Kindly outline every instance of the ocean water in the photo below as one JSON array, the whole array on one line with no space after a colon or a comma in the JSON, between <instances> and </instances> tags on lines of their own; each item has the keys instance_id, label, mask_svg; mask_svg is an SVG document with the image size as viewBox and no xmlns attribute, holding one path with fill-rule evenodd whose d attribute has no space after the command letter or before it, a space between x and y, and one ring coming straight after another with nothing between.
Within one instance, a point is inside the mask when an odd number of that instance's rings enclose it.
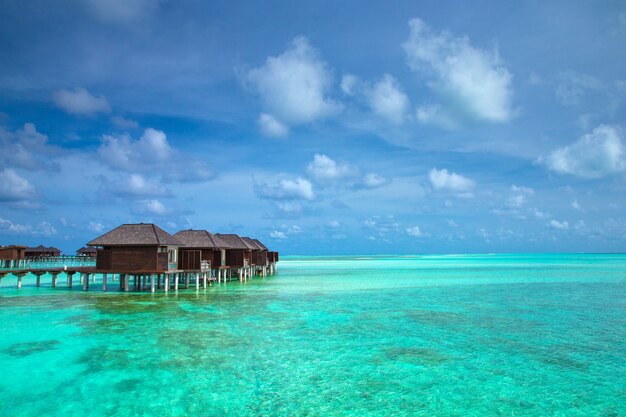
<instances>
[{"instance_id":1,"label":"ocean water","mask_svg":"<svg viewBox=\"0 0 626 417\"><path fill-rule=\"evenodd\" d=\"M0 416L626 416L626 255L567 255L469 255L378 257L287 257L279 263L279 274L267 278L169 294L118 293L110 282L111 292L65 288L63 277L58 288L50 288L49 278L42 278L43 286L37 289L31 276L18 291L12 278L3 278L0 293Z\"/></svg>"}]
</instances>

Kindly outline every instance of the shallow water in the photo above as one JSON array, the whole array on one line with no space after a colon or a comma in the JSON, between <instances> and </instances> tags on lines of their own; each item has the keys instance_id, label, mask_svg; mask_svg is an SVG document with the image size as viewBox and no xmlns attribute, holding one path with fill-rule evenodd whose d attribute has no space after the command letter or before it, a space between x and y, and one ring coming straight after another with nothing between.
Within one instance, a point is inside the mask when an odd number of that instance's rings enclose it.
<instances>
[{"instance_id":1,"label":"shallow water","mask_svg":"<svg viewBox=\"0 0 626 417\"><path fill-rule=\"evenodd\" d=\"M198 291L192 289L173 294L130 294L82 290L66 288L62 278L58 288L49 288L49 278L42 278L43 286L37 289L31 276L18 291L12 279L4 278L0 290L0 317L3 326L0 341L0 415L180 416L201 415L416 416L626 416L626 255L451 255L400 257L294 257L281 260L278 275L241 284L234 282Z\"/></svg>"}]
</instances>

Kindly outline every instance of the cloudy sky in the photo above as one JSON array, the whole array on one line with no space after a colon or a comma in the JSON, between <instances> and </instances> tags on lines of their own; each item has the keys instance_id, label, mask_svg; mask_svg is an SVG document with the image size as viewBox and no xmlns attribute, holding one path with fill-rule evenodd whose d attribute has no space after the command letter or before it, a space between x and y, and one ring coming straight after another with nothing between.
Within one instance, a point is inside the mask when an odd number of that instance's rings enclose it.
<instances>
[{"instance_id":1,"label":"cloudy sky","mask_svg":"<svg viewBox=\"0 0 626 417\"><path fill-rule=\"evenodd\" d=\"M254 236L285 254L354 254L573 251L626 252L626 5L620 1L433 2L281 1L258 2L222 1L99 0L31 1L0 0L0 244L54 244L70 254L89 240L124 222L155 222L172 233L185 227Z\"/></svg>"}]
</instances>

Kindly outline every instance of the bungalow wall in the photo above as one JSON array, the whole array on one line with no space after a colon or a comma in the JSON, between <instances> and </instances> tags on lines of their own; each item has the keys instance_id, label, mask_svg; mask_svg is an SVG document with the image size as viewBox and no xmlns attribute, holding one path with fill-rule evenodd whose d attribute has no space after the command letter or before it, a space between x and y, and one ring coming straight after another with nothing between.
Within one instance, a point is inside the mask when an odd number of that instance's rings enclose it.
<instances>
[{"instance_id":1,"label":"bungalow wall","mask_svg":"<svg viewBox=\"0 0 626 417\"><path fill-rule=\"evenodd\" d=\"M226 251L217 249L204 249L202 255L204 259L211 261L211 268L217 268L222 266L226 266Z\"/></svg>"},{"instance_id":2,"label":"bungalow wall","mask_svg":"<svg viewBox=\"0 0 626 417\"><path fill-rule=\"evenodd\" d=\"M164 271L168 270L168 252L163 252L159 253L156 247L106 247L103 249L98 249L96 259L96 268L102 270L125 271Z\"/></svg>"},{"instance_id":3,"label":"bungalow wall","mask_svg":"<svg viewBox=\"0 0 626 417\"><path fill-rule=\"evenodd\" d=\"M233 267L242 267L245 265L244 262L246 251L241 249L226 249L226 266Z\"/></svg>"},{"instance_id":4,"label":"bungalow wall","mask_svg":"<svg viewBox=\"0 0 626 417\"><path fill-rule=\"evenodd\" d=\"M202 258L202 250L198 249L183 249L179 249L178 265L178 269L189 270L201 270L201 260L206 258Z\"/></svg>"},{"instance_id":5,"label":"bungalow wall","mask_svg":"<svg viewBox=\"0 0 626 417\"><path fill-rule=\"evenodd\" d=\"M0 248L0 259L5 260L12 260L25 259L25 248L21 248L10 247L6 248Z\"/></svg>"},{"instance_id":6,"label":"bungalow wall","mask_svg":"<svg viewBox=\"0 0 626 417\"><path fill-rule=\"evenodd\" d=\"M267 264L267 252L265 251L253 251L252 254L252 263L253 265L264 266Z\"/></svg>"}]
</instances>

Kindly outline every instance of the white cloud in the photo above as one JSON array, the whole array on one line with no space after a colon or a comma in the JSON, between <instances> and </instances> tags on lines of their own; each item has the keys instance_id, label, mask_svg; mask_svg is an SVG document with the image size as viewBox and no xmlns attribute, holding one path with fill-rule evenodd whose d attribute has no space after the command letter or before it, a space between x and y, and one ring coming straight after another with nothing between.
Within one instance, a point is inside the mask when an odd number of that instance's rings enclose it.
<instances>
[{"instance_id":1,"label":"white cloud","mask_svg":"<svg viewBox=\"0 0 626 417\"><path fill-rule=\"evenodd\" d=\"M106 229L105 226L100 223L95 222L91 222L86 226L87 230L92 231L97 233L101 233L102 232Z\"/></svg>"},{"instance_id":2,"label":"white cloud","mask_svg":"<svg viewBox=\"0 0 626 417\"><path fill-rule=\"evenodd\" d=\"M436 104L434 105L424 105L416 107L416 114L415 114L417 121L423 124L429 124L434 125L451 130L457 128L457 124L450 115L445 112L440 105Z\"/></svg>"},{"instance_id":3,"label":"white cloud","mask_svg":"<svg viewBox=\"0 0 626 417\"><path fill-rule=\"evenodd\" d=\"M288 214L297 214L302 213L303 209L304 209L301 204L296 202L291 201L287 201L285 202L278 202L277 204L277 208L282 212Z\"/></svg>"},{"instance_id":4,"label":"white cloud","mask_svg":"<svg viewBox=\"0 0 626 417\"><path fill-rule=\"evenodd\" d=\"M423 235L419 227L417 226L413 226L415 227L406 228L406 233L411 236L416 238L419 237L423 236Z\"/></svg>"},{"instance_id":5,"label":"white cloud","mask_svg":"<svg viewBox=\"0 0 626 417\"><path fill-rule=\"evenodd\" d=\"M582 207L580 205L577 200L575 200L571 203L571 207L575 209L580 211L581 209L582 211Z\"/></svg>"},{"instance_id":6,"label":"white cloud","mask_svg":"<svg viewBox=\"0 0 626 417\"><path fill-rule=\"evenodd\" d=\"M202 159L181 153L171 147L164 132L156 129L149 128L144 130L142 135L138 140L134 140L128 135L102 135L101 144L98 149L98 153L102 161L111 168L133 173L140 172L148 173L152 177L160 176L166 181L188 182L199 181L205 181L213 177L213 173Z\"/></svg>"},{"instance_id":7,"label":"white cloud","mask_svg":"<svg viewBox=\"0 0 626 417\"><path fill-rule=\"evenodd\" d=\"M394 124L401 124L406 120L410 104L408 98L399 85L397 81L390 74L385 74L383 78L365 91L368 103L373 112L379 116Z\"/></svg>"},{"instance_id":8,"label":"white cloud","mask_svg":"<svg viewBox=\"0 0 626 417\"><path fill-rule=\"evenodd\" d=\"M154 199L149 199L151 200L146 200L137 202L133 204L132 210L137 214L150 215L162 216L166 214L167 210L165 206L159 201Z\"/></svg>"},{"instance_id":9,"label":"white cloud","mask_svg":"<svg viewBox=\"0 0 626 417\"><path fill-rule=\"evenodd\" d=\"M275 230L270 233L270 237L274 239L281 240L283 240L287 238L287 236L284 232Z\"/></svg>"},{"instance_id":10,"label":"white cloud","mask_svg":"<svg viewBox=\"0 0 626 417\"><path fill-rule=\"evenodd\" d=\"M14 170L6 168L0 171L0 202L13 202L29 200L35 192L35 189L31 183L26 179L17 174Z\"/></svg>"},{"instance_id":11,"label":"white cloud","mask_svg":"<svg viewBox=\"0 0 626 417\"><path fill-rule=\"evenodd\" d=\"M626 162L624 156L624 150L621 140L622 132L617 126L601 125L588 134L584 135L576 143L557 149L544 158L540 159L549 169L562 174L568 174L584 178L598 178L622 172L626 169Z\"/></svg>"},{"instance_id":12,"label":"white cloud","mask_svg":"<svg viewBox=\"0 0 626 417\"><path fill-rule=\"evenodd\" d=\"M250 70L247 75L247 79L256 89L260 95L265 109L275 119L287 124L296 124L309 123L337 113L342 107L328 96L332 83L332 76L327 64L319 56L317 50L312 47L307 39L303 37L298 37L293 40L289 48L281 55L268 57L265 63L262 67Z\"/></svg>"},{"instance_id":13,"label":"white cloud","mask_svg":"<svg viewBox=\"0 0 626 417\"><path fill-rule=\"evenodd\" d=\"M363 178L362 185L366 188L377 188L388 183L389 181L385 178L375 173L367 173Z\"/></svg>"},{"instance_id":14,"label":"white cloud","mask_svg":"<svg viewBox=\"0 0 626 417\"><path fill-rule=\"evenodd\" d=\"M349 96L355 94L355 91L360 82L359 78L351 74L346 74L342 76L341 84L341 88L344 93Z\"/></svg>"},{"instance_id":15,"label":"white cloud","mask_svg":"<svg viewBox=\"0 0 626 417\"><path fill-rule=\"evenodd\" d=\"M559 221L552 219L548 224L549 227L559 230L567 230L569 227L569 225L567 221Z\"/></svg>"},{"instance_id":16,"label":"white cloud","mask_svg":"<svg viewBox=\"0 0 626 417\"><path fill-rule=\"evenodd\" d=\"M134 120L126 118L119 116L114 116L111 118L111 122L116 126L122 129L138 129L140 126L138 122Z\"/></svg>"},{"instance_id":17,"label":"white cloud","mask_svg":"<svg viewBox=\"0 0 626 417\"><path fill-rule=\"evenodd\" d=\"M344 234L336 233L334 235L333 233L331 237L335 240L342 240L347 238L348 237Z\"/></svg>"},{"instance_id":18,"label":"white cloud","mask_svg":"<svg viewBox=\"0 0 626 417\"><path fill-rule=\"evenodd\" d=\"M109 113L111 110L107 100L103 95L96 97L83 88L77 88L74 90L58 90L53 93L53 101L58 107L71 114L82 115L91 115L99 113Z\"/></svg>"},{"instance_id":19,"label":"white cloud","mask_svg":"<svg viewBox=\"0 0 626 417\"><path fill-rule=\"evenodd\" d=\"M25 123L22 128L15 131L8 131L0 127L0 156L0 166L9 167L22 168L31 171L41 170L52 171L58 171L60 168L57 162L53 162L55 157L62 154L58 148L49 145L47 136L37 131L36 126L31 123Z\"/></svg>"},{"instance_id":20,"label":"white cloud","mask_svg":"<svg viewBox=\"0 0 626 417\"><path fill-rule=\"evenodd\" d=\"M286 137L289 133L289 128L284 124L279 121L271 115L266 113L262 113L258 119L258 123L260 127L262 134L269 137Z\"/></svg>"},{"instance_id":21,"label":"white cloud","mask_svg":"<svg viewBox=\"0 0 626 417\"><path fill-rule=\"evenodd\" d=\"M127 176L123 176L112 179L102 176L99 178L102 186L102 190L105 194L105 196L109 194L126 199L130 198L135 200L153 197L167 197L171 196L171 191L165 186L146 179L142 175L134 173Z\"/></svg>"},{"instance_id":22,"label":"white cloud","mask_svg":"<svg viewBox=\"0 0 626 417\"><path fill-rule=\"evenodd\" d=\"M462 196L471 196L470 192L475 187L475 182L472 180L456 173L450 172L446 169L439 170L434 168L429 171L429 180L434 189L439 190L452 192Z\"/></svg>"},{"instance_id":23,"label":"white cloud","mask_svg":"<svg viewBox=\"0 0 626 417\"><path fill-rule=\"evenodd\" d=\"M315 196L311 182L303 178L298 177L294 180L286 179L280 179L276 185L269 185L265 183L258 183L254 185L254 189L258 197L275 200L313 200Z\"/></svg>"},{"instance_id":24,"label":"white cloud","mask_svg":"<svg viewBox=\"0 0 626 417\"><path fill-rule=\"evenodd\" d=\"M332 181L354 175L357 169L346 163L338 163L334 160L326 155L322 154L315 154L312 161L307 166L307 171L310 176L317 181L321 182L328 181Z\"/></svg>"},{"instance_id":25,"label":"white cloud","mask_svg":"<svg viewBox=\"0 0 626 417\"><path fill-rule=\"evenodd\" d=\"M15 223L7 219L0 217L0 231L12 234L22 235L45 236L49 237L55 235L57 231L49 222L45 221L41 222L35 226L28 224L21 224Z\"/></svg>"},{"instance_id":26,"label":"white cloud","mask_svg":"<svg viewBox=\"0 0 626 417\"><path fill-rule=\"evenodd\" d=\"M410 37L403 45L411 69L435 76L433 86L465 107L468 112L476 118L494 122L505 122L513 116L512 103L512 75L501 63L497 53L474 48L466 36L458 37L446 31L437 34L423 21L416 18L409 21Z\"/></svg>"},{"instance_id":27,"label":"white cloud","mask_svg":"<svg viewBox=\"0 0 626 417\"><path fill-rule=\"evenodd\" d=\"M340 222L336 220L333 220L326 223L326 227L333 229L336 229L340 227L341 226Z\"/></svg>"},{"instance_id":28,"label":"white cloud","mask_svg":"<svg viewBox=\"0 0 626 417\"><path fill-rule=\"evenodd\" d=\"M512 185L511 187L510 194L505 203L507 207L512 208L520 208L526 204L530 196L534 195L534 190L531 188L520 186Z\"/></svg>"}]
</instances>

